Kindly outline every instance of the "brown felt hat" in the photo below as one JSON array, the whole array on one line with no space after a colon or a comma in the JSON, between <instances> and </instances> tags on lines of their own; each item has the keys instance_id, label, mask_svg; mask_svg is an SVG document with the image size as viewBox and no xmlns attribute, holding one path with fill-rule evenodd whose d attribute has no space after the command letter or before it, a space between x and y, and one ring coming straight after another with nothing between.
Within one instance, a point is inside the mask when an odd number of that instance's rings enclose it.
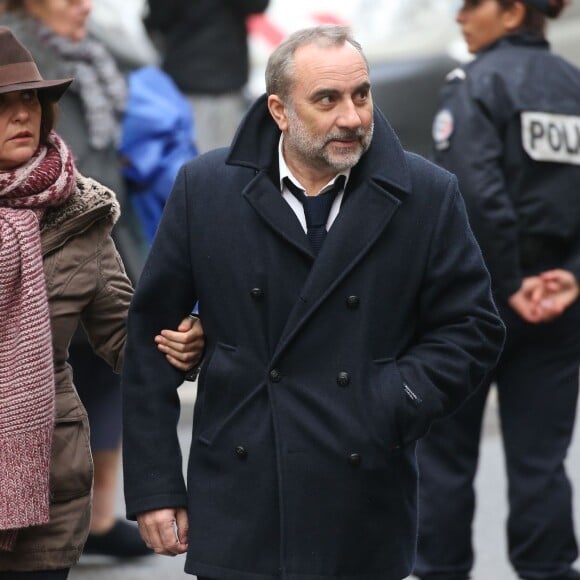
<instances>
[{"instance_id":1,"label":"brown felt hat","mask_svg":"<svg viewBox=\"0 0 580 580\"><path fill-rule=\"evenodd\" d=\"M71 83L73 79L44 80L39 71L30 52L18 41L10 29L4 26L0 26L0 94L16 91L34 89L44 92L50 100L58 101Z\"/></svg>"}]
</instances>

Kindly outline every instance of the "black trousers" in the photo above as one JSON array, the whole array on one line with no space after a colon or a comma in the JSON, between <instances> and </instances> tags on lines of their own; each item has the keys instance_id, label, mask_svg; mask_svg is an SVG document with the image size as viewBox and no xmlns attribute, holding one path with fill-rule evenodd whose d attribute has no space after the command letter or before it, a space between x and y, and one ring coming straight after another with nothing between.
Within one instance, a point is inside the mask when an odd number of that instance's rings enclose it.
<instances>
[{"instance_id":1,"label":"black trousers","mask_svg":"<svg viewBox=\"0 0 580 580\"><path fill-rule=\"evenodd\" d=\"M60 570L53 570L29 572L4 572L0 573L0 577L3 580L66 580L69 573L69 569L64 569Z\"/></svg>"},{"instance_id":2,"label":"black trousers","mask_svg":"<svg viewBox=\"0 0 580 580\"><path fill-rule=\"evenodd\" d=\"M572 489L565 470L564 461L571 441L577 406L580 357L580 303L576 302L558 321L540 325L528 325L507 309L501 312L508 330L506 347L495 375L509 489L509 515L507 523L509 560L521 578L538 580L573 579L580 577L571 567L579 554L572 519ZM483 387L452 416L435 423L426 437L417 445L420 474L419 499L419 544L415 575L422 579L464 580L468 578L474 559L471 534L475 505L473 486L478 461L483 412L490 384Z\"/></svg>"}]
</instances>

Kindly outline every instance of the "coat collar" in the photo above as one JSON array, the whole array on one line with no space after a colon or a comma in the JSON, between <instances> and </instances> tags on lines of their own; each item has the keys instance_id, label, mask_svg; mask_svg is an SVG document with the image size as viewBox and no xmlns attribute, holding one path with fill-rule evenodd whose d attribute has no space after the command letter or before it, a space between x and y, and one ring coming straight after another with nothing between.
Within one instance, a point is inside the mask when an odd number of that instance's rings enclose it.
<instances>
[{"instance_id":1,"label":"coat collar","mask_svg":"<svg viewBox=\"0 0 580 580\"><path fill-rule=\"evenodd\" d=\"M86 230L97 221L106 219L108 231L112 230L120 215L120 207L114 193L109 189L92 179L77 173L76 186L68 200L62 205L47 211L42 220L41 229L42 251L44 255L65 244L70 238L80 234Z\"/></svg>"},{"instance_id":2,"label":"coat collar","mask_svg":"<svg viewBox=\"0 0 580 580\"><path fill-rule=\"evenodd\" d=\"M519 31L507 35L494 42L483 49L478 53L478 57L489 52L491 52L497 49L515 47L528 47L549 50L550 46L549 42L544 38L532 33Z\"/></svg>"},{"instance_id":3,"label":"coat collar","mask_svg":"<svg viewBox=\"0 0 580 580\"><path fill-rule=\"evenodd\" d=\"M312 314L373 246L407 195L411 193L411 179L405 153L392 129L379 110L375 109L375 130L371 146L351 172L339 214L328 234L323 248L315 261L306 237L296 217L280 193L277 156L280 133L269 113L264 95L250 109L235 137L226 162L231 165L236 165L252 169L256 172L255 178L245 187L242 194L266 224L303 254L313 259L313 265L288 320L284 331L276 349L276 356L284 349Z\"/></svg>"},{"instance_id":4,"label":"coat collar","mask_svg":"<svg viewBox=\"0 0 580 580\"><path fill-rule=\"evenodd\" d=\"M258 98L248 112L241 124L231 146L226 162L232 165L237 165L267 172L271 175L277 163L277 149L280 136L280 132L267 108L267 98L265 94ZM374 115L375 131L371 146L357 166L364 177L404 193L410 193L410 178L404 152L397 137L382 113L375 107Z\"/></svg>"}]
</instances>

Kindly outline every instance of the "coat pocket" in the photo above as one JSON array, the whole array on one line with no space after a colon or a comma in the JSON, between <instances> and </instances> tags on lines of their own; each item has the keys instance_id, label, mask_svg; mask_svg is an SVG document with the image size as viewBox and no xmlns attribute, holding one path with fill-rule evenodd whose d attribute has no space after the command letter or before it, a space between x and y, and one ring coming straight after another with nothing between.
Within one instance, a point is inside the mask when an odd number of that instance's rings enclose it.
<instances>
[{"instance_id":1,"label":"coat pocket","mask_svg":"<svg viewBox=\"0 0 580 580\"><path fill-rule=\"evenodd\" d=\"M92 486L93 470L89 439L89 431L87 418L82 416L77 418L62 418L56 420L53 439L50 468L50 489L52 502L62 502L90 494Z\"/></svg>"},{"instance_id":2,"label":"coat pocket","mask_svg":"<svg viewBox=\"0 0 580 580\"><path fill-rule=\"evenodd\" d=\"M214 439L228 418L235 403L236 396L234 384L235 371L237 367L237 347L217 342L209 360L204 365L200 379L200 386L201 404L197 412L199 419L198 440L205 445L211 445Z\"/></svg>"},{"instance_id":3,"label":"coat pocket","mask_svg":"<svg viewBox=\"0 0 580 580\"><path fill-rule=\"evenodd\" d=\"M422 400L405 381L400 372L395 359L389 358L373 361L365 392L366 407L370 420L370 427L376 440L390 452L398 450L402 446L413 442L416 438L413 434L415 430L413 426L419 421L422 413Z\"/></svg>"}]
</instances>

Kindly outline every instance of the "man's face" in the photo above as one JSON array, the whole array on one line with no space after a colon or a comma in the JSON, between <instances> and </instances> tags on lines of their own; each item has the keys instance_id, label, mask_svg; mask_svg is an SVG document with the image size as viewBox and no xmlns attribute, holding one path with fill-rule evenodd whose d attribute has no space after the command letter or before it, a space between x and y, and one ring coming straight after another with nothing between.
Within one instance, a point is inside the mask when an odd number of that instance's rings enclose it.
<instances>
[{"instance_id":1,"label":"man's face","mask_svg":"<svg viewBox=\"0 0 580 580\"><path fill-rule=\"evenodd\" d=\"M289 165L295 164L317 171L334 173L353 167L370 145L373 132L373 108L368 71L364 59L352 45L346 43L340 47L326 47L312 44L301 47L295 53L295 79L280 127L284 132L284 154Z\"/></svg>"}]
</instances>

